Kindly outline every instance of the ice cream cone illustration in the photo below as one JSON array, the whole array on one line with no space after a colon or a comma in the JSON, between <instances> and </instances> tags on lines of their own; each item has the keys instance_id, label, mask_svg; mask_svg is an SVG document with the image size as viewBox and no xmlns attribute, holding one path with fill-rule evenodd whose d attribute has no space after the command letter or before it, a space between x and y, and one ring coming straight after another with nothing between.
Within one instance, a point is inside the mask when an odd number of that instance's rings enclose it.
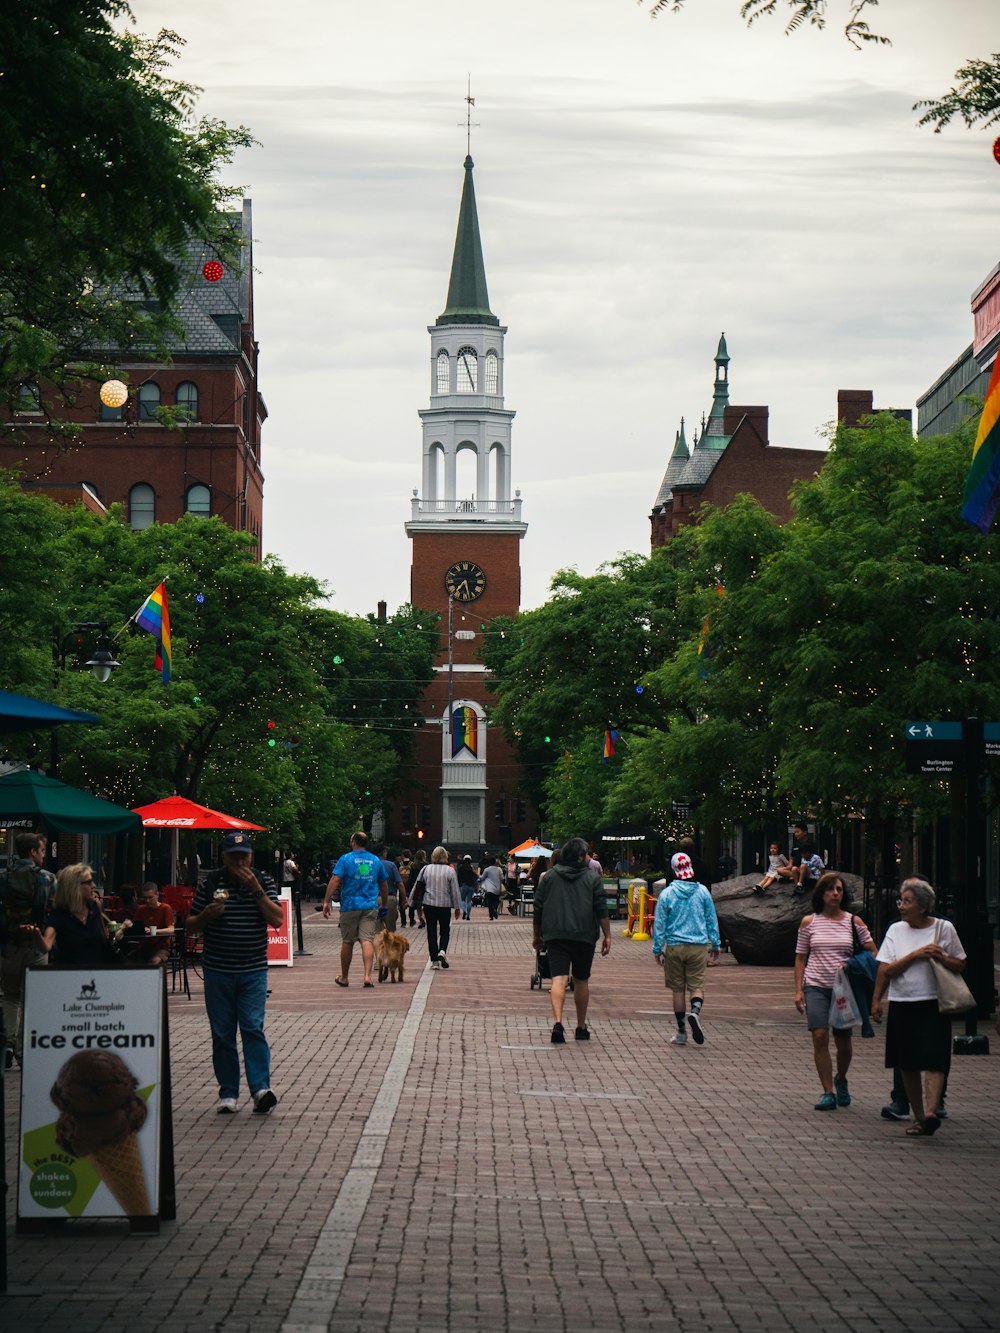
<instances>
[{"instance_id":1,"label":"ice cream cone illustration","mask_svg":"<svg viewBox=\"0 0 1000 1333\"><path fill-rule=\"evenodd\" d=\"M126 1216L149 1216L151 1209L137 1137L146 1118L147 1107L135 1092L138 1082L122 1059L111 1052L90 1050L74 1055L63 1065L49 1095L61 1112L56 1125L56 1141L65 1151L90 1161Z\"/></svg>"}]
</instances>

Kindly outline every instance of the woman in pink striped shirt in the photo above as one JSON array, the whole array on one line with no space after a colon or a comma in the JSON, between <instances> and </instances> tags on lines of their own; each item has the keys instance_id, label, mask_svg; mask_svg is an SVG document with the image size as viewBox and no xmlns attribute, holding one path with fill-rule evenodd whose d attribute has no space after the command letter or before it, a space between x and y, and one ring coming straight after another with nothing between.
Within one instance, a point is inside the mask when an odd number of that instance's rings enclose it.
<instances>
[{"instance_id":1,"label":"woman in pink striped shirt","mask_svg":"<svg viewBox=\"0 0 1000 1333\"><path fill-rule=\"evenodd\" d=\"M802 918L797 937L795 963L795 1004L800 1013L805 1013L812 1039L814 1061L824 1093L814 1108L823 1111L849 1106L851 1102L847 1076L853 1053L853 1028L833 1028L836 1056L836 1076L829 1046L830 1027L829 1016L833 986L838 973L855 952L855 934L865 950L874 954L877 948L864 922L850 912L850 900L840 874L826 871L818 880L812 892L813 913Z\"/></svg>"}]
</instances>

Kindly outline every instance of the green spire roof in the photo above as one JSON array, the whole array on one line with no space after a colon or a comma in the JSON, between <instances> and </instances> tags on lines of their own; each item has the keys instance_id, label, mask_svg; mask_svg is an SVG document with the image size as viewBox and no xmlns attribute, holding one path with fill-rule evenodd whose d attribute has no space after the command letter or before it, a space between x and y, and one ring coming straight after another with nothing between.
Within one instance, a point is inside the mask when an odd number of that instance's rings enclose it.
<instances>
[{"instance_id":1,"label":"green spire roof","mask_svg":"<svg viewBox=\"0 0 1000 1333\"><path fill-rule=\"evenodd\" d=\"M452 324L471 324L499 326L499 320L490 310L472 173L474 165L470 155L464 161L465 174L446 309L436 320L436 326Z\"/></svg>"}]
</instances>

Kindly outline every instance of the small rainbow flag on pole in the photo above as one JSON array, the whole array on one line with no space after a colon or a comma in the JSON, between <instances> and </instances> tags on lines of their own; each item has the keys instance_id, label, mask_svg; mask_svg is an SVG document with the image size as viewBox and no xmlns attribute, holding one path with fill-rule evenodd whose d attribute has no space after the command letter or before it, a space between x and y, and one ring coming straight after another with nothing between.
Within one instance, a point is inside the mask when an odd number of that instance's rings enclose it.
<instances>
[{"instance_id":1,"label":"small rainbow flag on pole","mask_svg":"<svg viewBox=\"0 0 1000 1333\"><path fill-rule=\"evenodd\" d=\"M150 595L135 616L135 623L143 630L153 635L157 641L155 665L161 671L163 683L168 683L171 676L172 656L169 614L165 582L161 582Z\"/></svg>"},{"instance_id":2,"label":"small rainbow flag on pole","mask_svg":"<svg viewBox=\"0 0 1000 1333\"><path fill-rule=\"evenodd\" d=\"M606 729L602 761L606 761L615 755L615 750L616 744L619 738L619 733L614 728Z\"/></svg>"},{"instance_id":3,"label":"small rainbow flag on pole","mask_svg":"<svg viewBox=\"0 0 1000 1333\"><path fill-rule=\"evenodd\" d=\"M1000 351L995 359L974 447L972 460L964 486L962 517L985 534L989 534L1000 500Z\"/></svg>"}]
</instances>

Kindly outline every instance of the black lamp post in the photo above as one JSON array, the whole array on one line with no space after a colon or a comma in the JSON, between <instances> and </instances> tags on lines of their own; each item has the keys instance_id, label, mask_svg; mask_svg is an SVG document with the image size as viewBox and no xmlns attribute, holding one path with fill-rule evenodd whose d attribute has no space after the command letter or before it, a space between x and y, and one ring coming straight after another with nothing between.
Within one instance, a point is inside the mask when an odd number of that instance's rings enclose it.
<instances>
[{"instance_id":1,"label":"black lamp post","mask_svg":"<svg viewBox=\"0 0 1000 1333\"><path fill-rule=\"evenodd\" d=\"M96 622L77 622L64 634L57 625L52 631L53 688L57 690L60 672L66 669L67 648L75 636L87 631L98 630L95 648L90 658L85 664L93 673L97 681L102 684L106 683L114 669L120 665L115 658L108 633L108 621ZM50 777L56 777L58 766L58 729L52 728L50 744Z\"/></svg>"}]
</instances>

